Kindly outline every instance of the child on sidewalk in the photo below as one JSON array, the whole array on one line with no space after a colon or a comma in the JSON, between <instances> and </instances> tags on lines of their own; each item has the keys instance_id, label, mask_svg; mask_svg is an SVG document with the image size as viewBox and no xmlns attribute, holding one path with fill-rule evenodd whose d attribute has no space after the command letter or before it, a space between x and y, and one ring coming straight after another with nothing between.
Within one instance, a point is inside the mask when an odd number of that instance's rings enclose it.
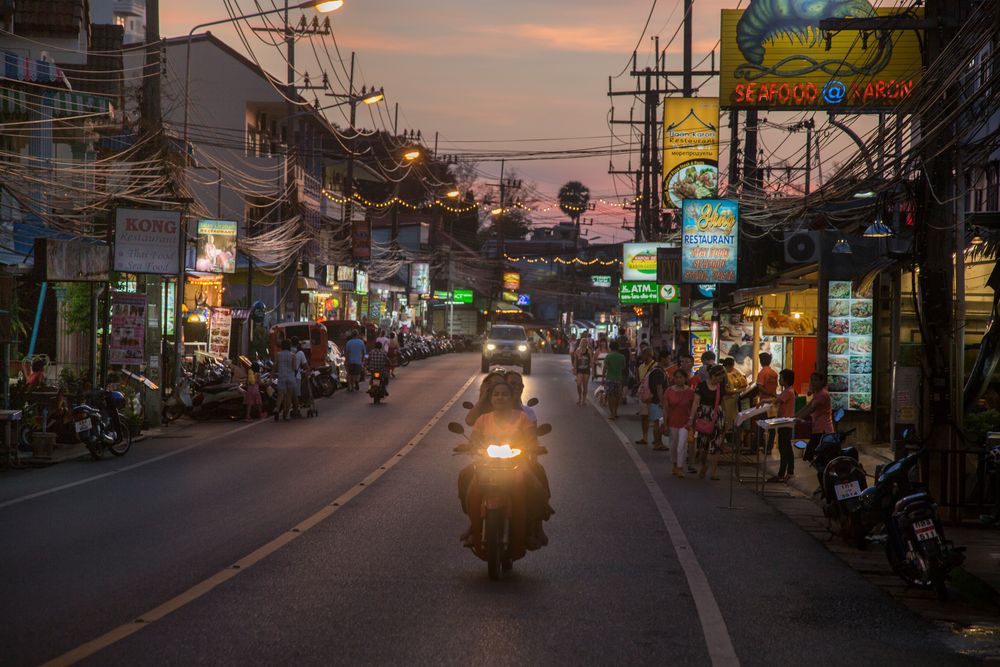
<instances>
[{"instance_id":1,"label":"child on sidewalk","mask_svg":"<svg viewBox=\"0 0 1000 667\"><path fill-rule=\"evenodd\" d=\"M246 388L244 396L244 401L246 409L245 421L251 421L251 414L255 411L255 418L261 417L262 403L259 381L259 375L260 367L258 362L254 361L247 372L246 383Z\"/></svg>"}]
</instances>

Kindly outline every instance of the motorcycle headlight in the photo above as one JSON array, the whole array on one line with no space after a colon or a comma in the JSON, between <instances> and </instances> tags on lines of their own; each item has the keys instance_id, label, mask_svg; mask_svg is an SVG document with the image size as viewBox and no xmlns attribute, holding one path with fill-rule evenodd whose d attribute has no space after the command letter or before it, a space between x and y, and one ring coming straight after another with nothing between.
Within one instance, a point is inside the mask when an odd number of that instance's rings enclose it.
<instances>
[{"instance_id":1,"label":"motorcycle headlight","mask_svg":"<svg viewBox=\"0 0 1000 667\"><path fill-rule=\"evenodd\" d=\"M488 343L486 346L486 348L488 351L492 351L496 349L496 345L492 343Z\"/></svg>"},{"instance_id":2,"label":"motorcycle headlight","mask_svg":"<svg viewBox=\"0 0 1000 667\"><path fill-rule=\"evenodd\" d=\"M503 459L513 458L521 454L521 449L512 448L508 443L503 445L491 445L487 447L487 454L490 458Z\"/></svg>"},{"instance_id":3,"label":"motorcycle headlight","mask_svg":"<svg viewBox=\"0 0 1000 667\"><path fill-rule=\"evenodd\" d=\"M526 352L528 349L527 345L522 344L517 347L518 351L522 352Z\"/></svg>"}]
</instances>

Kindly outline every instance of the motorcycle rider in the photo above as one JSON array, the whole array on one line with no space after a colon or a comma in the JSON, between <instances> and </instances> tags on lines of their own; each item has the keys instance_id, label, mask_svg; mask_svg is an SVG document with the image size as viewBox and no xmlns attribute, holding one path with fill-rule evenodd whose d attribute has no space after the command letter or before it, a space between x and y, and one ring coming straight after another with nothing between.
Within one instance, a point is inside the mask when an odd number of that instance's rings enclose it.
<instances>
[{"instance_id":1,"label":"motorcycle rider","mask_svg":"<svg viewBox=\"0 0 1000 667\"><path fill-rule=\"evenodd\" d=\"M377 372L381 373L384 395L388 397L388 386L390 378L387 372L389 365L388 357L381 345L376 345L368 352L367 369L370 374Z\"/></svg>"},{"instance_id":2,"label":"motorcycle rider","mask_svg":"<svg viewBox=\"0 0 1000 667\"><path fill-rule=\"evenodd\" d=\"M508 444L512 447L524 450L537 447L537 436L534 425L526 414L515 407L511 386L501 381L492 385L488 396L493 410L477 418L470 440L470 448L477 449L493 444ZM547 544L548 540L542 527L542 521L547 519L553 513L548 505L548 490L546 480L539 478L538 465L526 466L521 489L526 504L529 527L527 542L529 549L536 549ZM478 503L469 501L469 497L478 498L478 490L475 486L475 467L473 463L463 469L459 474L458 488L462 509L470 517L470 527L461 537L464 545L472 547L478 539L477 531L481 521Z\"/></svg>"}]
</instances>

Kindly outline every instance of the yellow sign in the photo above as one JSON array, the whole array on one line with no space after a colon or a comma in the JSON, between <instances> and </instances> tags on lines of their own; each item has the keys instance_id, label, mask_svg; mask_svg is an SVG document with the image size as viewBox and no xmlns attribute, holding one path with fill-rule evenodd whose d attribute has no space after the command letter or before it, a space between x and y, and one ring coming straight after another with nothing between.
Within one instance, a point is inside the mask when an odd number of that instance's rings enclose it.
<instances>
[{"instance_id":1,"label":"yellow sign","mask_svg":"<svg viewBox=\"0 0 1000 667\"><path fill-rule=\"evenodd\" d=\"M879 31L846 30L829 34L819 29L820 20L831 18L861 18L879 16L900 16L900 10L895 8L875 9L865 0L845 2L752 0L746 10L723 10L720 67L720 101L724 108L797 109L819 109L836 112L857 109L892 109L911 94L921 72L921 33L915 30ZM922 10L907 10L905 17L922 18Z\"/></svg>"},{"instance_id":2,"label":"yellow sign","mask_svg":"<svg viewBox=\"0 0 1000 667\"><path fill-rule=\"evenodd\" d=\"M715 98L666 98L664 104L663 202L665 207L680 209L684 199L711 199L717 197L718 190L719 99Z\"/></svg>"}]
</instances>

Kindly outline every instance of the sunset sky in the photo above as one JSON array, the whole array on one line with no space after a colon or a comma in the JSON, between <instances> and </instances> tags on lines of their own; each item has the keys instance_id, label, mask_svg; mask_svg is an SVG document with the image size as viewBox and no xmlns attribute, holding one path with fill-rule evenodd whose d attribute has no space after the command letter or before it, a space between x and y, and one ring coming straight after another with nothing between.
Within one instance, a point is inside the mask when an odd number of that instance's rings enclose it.
<instances>
[{"instance_id":1,"label":"sunset sky","mask_svg":"<svg viewBox=\"0 0 1000 667\"><path fill-rule=\"evenodd\" d=\"M440 133L440 151L605 147L609 144L607 78L622 71L638 41L650 7L650 0L550 2L511 0L504 2L423 0L346 0L345 7L331 15L339 49L345 60L356 50L360 67L357 83L384 87L389 105L400 103L400 128L420 129L431 141L436 130ZM606 156L596 158L515 163L514 168L551 198L562 183L575 178L590 187L593 196L617 199ZM172 0L161 3L161 31L164 36L184 35L193 25L227 16L223 0ZM736 6L736 0L699 0L695 6L695 62L717 45L721 7ZM652 59L650 36L659 34L664 46L679 27L683 3L679 0L660 1L640 46L640 65ZM257 57L272 73L284 78L285 64L280 51L247 33ZM596 222L605 224L602 241L622 240L629 233L620 229L623 212L604 206L595 213ZM316 81L321 71L307 39L297 46L297 65ZM241 51L245 51L231 26L219 26L212 31ZM480 162L480 170L493 179L500 173L497 162ZM619 98L617 118L627 118L631 98ZM242 14L258 11L251 0L240 0ZM633 85L627 74L616 80L616 87L626 89ZM669 51L679 58L682 37L678 34ZM506 143L512 140L552 138L563 141ZM559 220L562 215L536 215L536 222ZM619 179L618 194L628 196L629 185ZM616 157L615 168L626 169L627 156ZM367 127L374 126L368 114L358 116ZM617 126L618 136L627 137L626 127ZM715 94L714 84L701 92L705 95ZM334 109L330 119L345 124ZM331 69L317 40L326 70ZM263 8L273 0L259 0Z\"/></svg>"}]
</instances>

